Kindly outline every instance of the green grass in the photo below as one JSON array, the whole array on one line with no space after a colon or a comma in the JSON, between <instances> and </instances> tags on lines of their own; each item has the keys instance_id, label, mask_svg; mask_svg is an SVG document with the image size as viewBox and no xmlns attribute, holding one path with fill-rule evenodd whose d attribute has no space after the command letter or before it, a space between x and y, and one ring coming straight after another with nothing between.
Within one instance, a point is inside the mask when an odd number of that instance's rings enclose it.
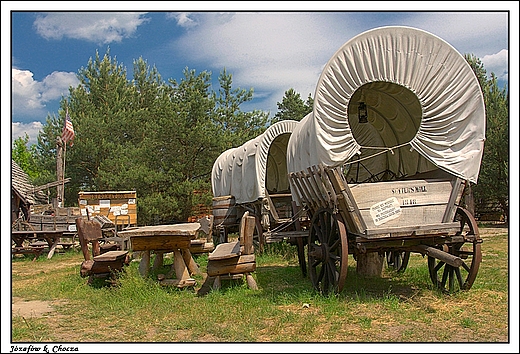
<instances>
[{"instance_id":1,"label":"green grass","mask_svg":"<svg viewBox=\"0 0 520 354\"><path fill-rule=\"evenodd\" d=\"M28 257L12 259L12 297L27 300L49 301L55 311L42 316L12 316L12 342L176 342L354 342L372 343L379 342L493 342L504 343L509 340L508 323L508 235L504 234L484 239L483 258L476 281L471 290L451 295L445 295L434 289L429 279L427 259L412 253L408 267L402 274L385 268L382 278L363 278L356 273L354 258L349 255L349 266L345 288L340 295L321 296L315 292L309 279L302 276L294 247L284 244L271 245L264 254L257 255L257 270L253 273L260 290L250 290L243 281L225 281L221 289L201 296L196 292L204 280L202 275L195 276L197 283L195 289L180 289L160 286L156 280L159 273L167 273L172 260L165 257L166 266L143 279L139 274L137 262L132 262L121 276L116 286L86 285L86 279L79 276L79 267L83 259L81 253L76 250L57 254L49 260L41 256L35 263ZM206 271L207 254L195 258L201 270Z\"/></svg>"}]
</instances>

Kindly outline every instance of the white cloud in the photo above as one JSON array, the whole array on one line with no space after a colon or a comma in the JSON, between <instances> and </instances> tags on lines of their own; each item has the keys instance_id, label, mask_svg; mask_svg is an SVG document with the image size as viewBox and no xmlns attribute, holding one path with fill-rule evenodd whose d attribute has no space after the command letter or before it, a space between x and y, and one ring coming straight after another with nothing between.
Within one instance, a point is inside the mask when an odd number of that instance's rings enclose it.
<instances>
[{"instance_id":1,"label":"white cloud","mask_svg":"<svg viewBox=\"0 0 520 354\"><path fill-rule=\"evenodd\" d=\"M80 83L75 73L69 72L59 72L55 71L44 78L42 82L43 87L42 94L42 100L45 102L59 99L63 96L67 96L69 91L68 91L70 86L75 87Z\"/></svg>"},{"instance_id":2,"label":"white cloud","mask_svg":"<svg viewBox=\"0 0 520 354\"><path fill-rule=\"evenodd\" d=\"M461 12L446 12L437 14L428 12L422 13L412 13L408 16L406 25L423 29L432 33L438 36L449 43L454 47L462 54L473 54L479 57L497 52L502 49L508 47L508 38L503 35L508 32L508 18L506 12L471 12L467 13Z\"/></svg>"},{"instance_id":3,"label":"white cloud","mask_svg":"<svg viewBox=\"0 0 520 354\"><path fill-rule=\"evenodd\" d=\"M34 23L37 33L47 39L52 39L59 40L65 37L75 39L79 39L97 43L107 44L113 42L120 42L123 38L127 38L133 36L140 25L150 20L143 16L147 13L131 12L125 12L121 13L113 12L94 12L90 13L84 12L53 12L38 16Z\"/></svg>"},{"instance_id":4,"label":"white cloud","mask_svg":"<svg viewBox=\"0 0 520 354\"><path fill-rule=\"evenodd\" d=\"M21 70L12 68L12 112L13 116L20 116L35 117L41 118L47 114L46 107L47 102L58 99L62 96L67 96L68 92L69 86L77 86L79 83L75 73L61 72L54 72L47 76L41 82L34 80L33 73L27 70Z\"/></svg>"},{"instance_id":5,"label":"white cloud","mask_svg":"<svg viewBox=\"0 0 520 354\"><path fill-rule=\"evenodd\" d=\"M508 50L504 49L499 52L495 54L490 55L486 55L481 59L485 69L489 77L491 73L494 73L497 78L501 80L508 80Z\"/></svg>"},{"instance_id":6,"label":"white cloud","mask_svg":"<svg viewBox=\"0 0 520 354\"><path fill-rule=\"evenodd\" d=\"M259 14L247 13L196 13L189 15L199 25L191 28L183 37L172 43L172 49L177 53L181 53L193 63L207 69L208 64L219 72L224 68L233 75L233 85L247 89L253 86L256 93L271 92L269 105L273 114L277 109L276 102L281 101L284 92L293 87L305 100L310 92L314 96L314 88L324 65L340 46L355 34L355 30L343 27L340 32L333 29L342 26L336 21L339 17L334 14L306 13L268 13ZM342 14L343 22L346 15Z\"/></svg>"},{"instance_id":7,"label":"white cloud","mask_svg":"<svg viewBox=\"0 0 520 354\"><path fill-rule=\"evenodd\" d=\"M197 22L190 18L190 13L188 12L182 12L180 13L170 13L169 12L168 17L174 18L177 22L178 25L185 28L189 28L197 25Z\"/></svg>"},{"instance_id":8,"label":"white cloud","mask_svg":"<svg viewBox=\"0 0 520 354\"><path fill-rule=\"evenodd\" d=\"M25 137L26 133L29 138L28 145L37 144L37 137L39 133L43 128L43 124L39 121L35 121L30 123L26 124L19 122L13 122L11 125L11 136L12 142L19 137Z\"/></svg>"}]
</instances>

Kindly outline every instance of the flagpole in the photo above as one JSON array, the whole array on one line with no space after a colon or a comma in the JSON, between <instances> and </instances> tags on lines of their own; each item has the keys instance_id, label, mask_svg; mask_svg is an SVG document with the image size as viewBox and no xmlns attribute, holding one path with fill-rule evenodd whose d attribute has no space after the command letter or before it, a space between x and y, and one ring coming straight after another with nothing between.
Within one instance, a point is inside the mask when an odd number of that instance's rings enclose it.
<instances>
[{"instance_id":1,"label":"flagpole","mask_svg":"<svg viewBox=\"0 0 520 354\"><path fill-rule=\"evenodd\" d=\"M67 143L72 141L74 137L74 132L72 124L68 112L68 107L66 107L66 113L64 126L62 131L62 135L58 139L59 143L58 156L58 169L57 174L59 186L58 191L62 193L58 193L58 203L61 203L61 206L64 206L64 201L65 199L64 194L65 175L66 153Z\"/></svg>"},{"instance_id":2,"label":"flagpole","mask_svg":"<svg viewBox=\"0 0 520 354\"><path fill-rule=\"evenodd\" d=\"M64 186L65 182L65 171L66 155L67 145L68 144L64 143L63 158L63 166L62 185L62 192L63 190L62 196L61 207L64 207L64 202L65 198L64 193L65 195L65 190Z\"/></svg>"}]
</instances>

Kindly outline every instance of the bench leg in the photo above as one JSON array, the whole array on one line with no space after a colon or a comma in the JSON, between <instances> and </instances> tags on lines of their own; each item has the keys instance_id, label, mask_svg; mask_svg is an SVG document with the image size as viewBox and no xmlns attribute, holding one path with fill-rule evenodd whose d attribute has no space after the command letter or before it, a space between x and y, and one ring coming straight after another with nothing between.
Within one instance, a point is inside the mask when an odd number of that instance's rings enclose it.
<instances>
[{"instance_id":1,"label":"bench leg","mask_svg":"<svg viewBox=\"0 0 520 354\"><path fill-rule=\"evenodd\" d=\"M185 280L190 278L189 272L181 252L178 248L177 250L174 250L174 261L173 266L175 270L176 278L180 280Z\"/></svg>"},{"instance_id":2,"label":"bench leg","mask_svg":"<svg viewBox=\"0 0 520 354\"><path fill-rule=\"evenodd\" d=\"M217 290L221 288L221 281L220 276L216 276L214 281L212 289Z\"/></svg>"},{"instance_id":3,"label":"bench leg","mask_svg":"<svg viewBox=\"0 0 520 354\"><path fill-rule=\"evenodd\" d=\"M253 290L258 290L258 287L256 282L252 275L249 273L245 273L247 283L249 288Z\"/></svg>"},{"instance_id":4,"label":"bench leg","mask_svg":"<svg viewBox=\"0 0 520 354\"><path fill-rule=\"evenodd\" d=\"M192 274L200 275L202 273L201 272L198 266L195 262L189 249L182 249L181 252L185 263L188 268L189 272Z\"/></svg>"},{"instance_id":5,"label":"bench leg","mask_svg":"<svg viewBox=\"0 0 520 354\"><path fill-rule=\"evenodd\" d=\"M150 251L142 251L141 256L141 260L139 266L139 272L143 277L147 277L149 273L150 267Z\"/></svg>"},{"instance_id":6,"label":"bench leg","mask_svg":"<svg viewBox=\"0 0 520 354\"><path fill-rule=\"evenodd\" d=\"M158 251L157 250L156 255L152 269L155 271L156 270L163 266L164 254L163 252Z\"/></svg>"}]
</instances>

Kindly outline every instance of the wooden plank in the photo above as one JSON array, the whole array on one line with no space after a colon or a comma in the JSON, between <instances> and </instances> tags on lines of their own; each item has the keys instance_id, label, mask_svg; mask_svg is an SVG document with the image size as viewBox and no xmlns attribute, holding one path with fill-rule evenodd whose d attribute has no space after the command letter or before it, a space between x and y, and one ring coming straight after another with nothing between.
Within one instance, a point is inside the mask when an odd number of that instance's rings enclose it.
<instances>
[{"instance_id":1,"label":"wooden plank","mask_svg":"<svg viewBox=\"0 0 520 354\"><path fill-rule=\"evenodd\" d=\"M300 207L303 207L304 202L302 199L301 191L295 175L294 173L290 173L289 178L290 186L291 190L294 194L295 195L297 200L294 202L297 202Z\"/></svg>"},{"instance_id":2,"label":"wooden plank","mask_svg":"<svg viewBox=\"0 0 520 354\"><path fill-rule=\"evenodd\" d=\"M161 251L171 251L176 249L189 248L190 244L190 237L185 235L166 236L160 235L158 236L134 236L130 238L132 246L132 251L144 251L148 250Z\"/></svg>"},{"instance_id":3,"label":"wooden plank","mask_svg":"<svg viewBox=\"0 0 520 354\"><path fill-rule=\"evenodd\" d=\"M370 210L361 210L360 213L364 220L368 229L383 229L391 227L400 227L417 226L431 224L438 224L442 223L446 207L446 205L431 205L427 206L424 206L408 208L401 208L399 216L395 219L389 220L381 224L377 225L375 223L374 215L371 214Z\"/></svg>"},{"instance_id":4,"label":"wooden plank","mask_svg":"<svg viewBox=\"0 0 520 354\"><path fill-rule=\"evenodd\" d=\"M88 260L84 261L81 265L80 272L81 277L85 277L89 275L108 274L112 271L119 271L123 269L124 263L125 258L117 258L119 259L108 261L98 261Z\"/></svg>"},{"instance_id":5,"label":"wooden plank","mask_svg":"<svg viewBox=\"0 0 520 354\"><path fill-rule=\"evenodd\" d=\"M323 187L320 176L317 173L315 166L310 166L312 167L307 168L308 174L307 179L314 192L316 199L321 207L325 208L330 207L330 199L328 199L328 196L326 197L327 194Z\"/></svg>"},{"instance_id":6,"label":"wooden plank","mask_svg":"<svg viewBox=\"0 0 520 354\"><path fill-rule=\"evenodd\" d=\"M414 225L394 227L383 227L366 230L366 238L387 237L409 236L414 235L432 235L430 236L441 235L454 234L460 230L460 224L456 222L449 222L451 223L428 224Z\"/></svg>"},{"instance_id":7,"label":"wooden plank","mask_svg":"<svg viewBox=\"0 0 520 354\"><path fill-rule=\"evenodd\" d=\"M110 251L93 258L93 260L97 262L110 261L114 261L125 257L128 253L128 251Z\"/></svg>"},{"instance_id":8,"label":"wooden plank","mask_svg":"<svg viewBox=\"0 0 520 354\"><path fill-rule=\"evenodd\" d=\"M296 175L298 179L301 189L302 193L304 197L302 198L305 200L306 204L310 206L313 210L317 210L319 207L319 205L315 199L313 193L309 190L308 183L305 178L305 176L303 172L297 172Z\"/></svg>"},{"instance_id":9,"label":"wooden plank","mask_svg":"<svg viewBox=\"0 0 520 354\"><path fill-rule=\"evenodd\" d=\"M354 185L348 185L359 209L368 209L375 204L389 198L394 197L398 200L401 207L412 207L424 205L442 204L447 205L452 191L452 183L448 180L410 180L408 181L394 181L369 183Z\"/></svg>"},{"instance_id":10,"label":"wooden plank","mask_svg":"<svg viewBox=\"0 0 520 354\"><path fill-rule=\"evenodd\" d=\"M134 237L159 236L167 236L172 235L179 236L184 235L189 236L193 239L195 239L201 227L199 223L182 223L180 224L159 225L151 226L146 226L129 229L118 232L118 236L123 237Z\"/></svg>"},{"instance_id":11,"label":"wooden plank","mask_svg":"<svg viewBox=\"0 0 520 354\"><path fill-rule=\"evenodd\" d=\"M331 206L333 207L338 205L337 195L331 182L329 176L326 172L323 165L321 163L318 167L323 180L325 184L324 188L328 191L329 197L330 199L331 197Z\"/></svg>"},{"instance_id":12,"label":"wooden plank","mask_svg":"<svg viewBox=\"0 0 520 354\"><path fill-rule=\"evenodd\" d=\"M250 254L254 253L253 240L253 235L255 228L256 220L254 216L249 216L247 215L242 218L240 226L240 242L244 249L243 254Z\"/></svg>"},{"instance_id":13,"label":"wooden plank","mask_svg":"<svg viewBox=\"0 0 520 354\"><path fill-rule=\"evenodd\" d=\"M311 192L312 196L315 200L319 207L326 208L328 207L326 200L323 196L318 183L317 182L311 168L308 168L307 171L308 172L305 176L305 180L307 183L308 187Z\"/></svg>"},{"instance_id":14,"label":"wooden plank","mask_svg":"<svg viewBox=\"0 0 520 354\"><path fill-rule=\"evenodd\" d=\"M448 222L453 221L456 213L457 206L459 203L463 193L465 185L464 181L460 178L456 178L452 183L453 185L452 192L449 199L447 208L443 217L443 222Z\"/></svg>"},{"instance_id":15,"label":"wooden plank","mask_svg":"<svg viewBox=\"0 0 520 354\"><path fill-rule=\"evenodd\" d=\"M226 274L234 274L249 273L255 271L256 267L256 262L254 254L250 255L244 255L230 259L212 260L208 260L207 268L207 272L208 276L214 276Z\"/></svg>"},{"instance_id":16,"label":"wooden plank","mask_svg":"<svg viewBox=\"0 0 520 354\"><path fill-rule=\"evenodd\" d=\"M339 209L342 214L344 220L347 224L348 229L352 232L357 233L364 233L367 227L360 213L355 200L347 184L338 168L332 169L325 169L325 171L328 176L331 183L338 198Z\"/></svg>"},{"instance_id":17,"label":"wooden plank","mask_svg":"<svg viewBox=\"0 0 520 354\"><path fill-rule=\"evenodd\" d=\"M265 197L268 203L269 209L270 212L273 218L276 222L279 222L279 217L276 209L274 204L267 191L265 191Z\"/></svg>"},{"instance_id":18,"label":"wooden plank","mask_svg":"<svg viewBox=\"0 0 520 354\"><path fill-rule=\"evenodd\" d=\"M214 251L208 255L208 260L219 260L233 258L241 256L240 245L240 241L235 241L237 242L224 243L217 245Z\"/></svg>"}]
</instances>

